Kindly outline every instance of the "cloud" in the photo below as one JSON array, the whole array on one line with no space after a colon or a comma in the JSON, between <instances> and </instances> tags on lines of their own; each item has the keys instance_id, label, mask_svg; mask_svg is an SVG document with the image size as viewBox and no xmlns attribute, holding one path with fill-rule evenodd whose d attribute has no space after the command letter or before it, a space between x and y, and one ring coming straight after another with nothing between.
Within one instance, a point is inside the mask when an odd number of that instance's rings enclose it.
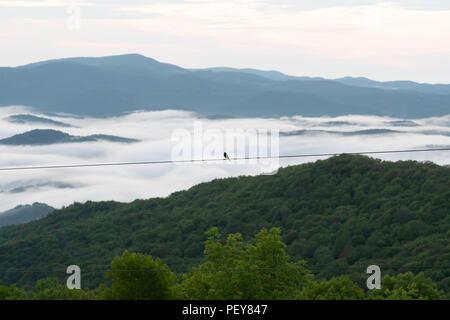
<instances>
[{"instance_id":1,"label":"cloud","mask_svg":"<svg viewBox=\"0 0 450 320\"><path fill-rule=\"evenodd\" d=\"M378 63L387 66L398 66L409 67L411 63L404 63L406 57L450 53L450 42L442 41L442 35L450 32L450 11L424 11L416 9L407 9L395 2L364 2L347 6L325 6L306 10L292 2L287 2L285 6L269 1L234 1L220 2L216 1L194 2L187 1L182 3L165 3L157 2L147 5L126 7L119 10L139 15L156 14L157 18L149 20L143 19L130 23L129 27L146 32L161 33L173 36L195 38L202 37L212 37L232 47L255 47L269 48L278 47L300 53L305 53L329 59L371 59L373 63Z\"/></svg>"},{"instance_id":2,"label":"cloud","mask_svg":"<svg viewBox=\"0 0 450 320\"><path fill-rule=\"evenodd\" d=\"M213 129L224 134L227 130L275 128L280 131L309 130L356 131L376 128L406 131L398 134L359 136L345 136L333 134L312 134L288 137L280 136L279 153L285 155L323 153L333 153L422 148L426 146L450 146L450 137L443 135L423 135L421 131L442 131L449 132L450 116L415 120L419 127L394 127L390 121L402 120L385 117L357 116L308 118L299 116L276 119L226 119L216 120L200 119L190 112L168 110L155 112L138 112L118 117L101 119L95 118L76 118L52 116L52 120L68 122L74 126L62 130L72 135L111 134L140 139L140 143L124 144L101 142L68 144L44 146L0 146L0 167L43 165L83 164L170 160L176 143L171 136L177 130L185 130L194 137L194 125L200 122L204 132ZM261 166L249 163L241 164L219 161L219 163L166 164L16 171L0 171L0 190L17 192L0 193L0 212L22 204L30 204L34 202L44 202L56 208L75 202L110 200L127 202L135 199L166 196L175 191L183 190L202 182L206 182L216 178L260 174ZM0 139L37 128L52 128L45 125L14 124L3 119L9 115L33 111L24 107L0 108ZM448 152L378 155L381 159L394 160L407 159L430 160L440 164L448 163ZM280 166L297 164L324 158L325 157L281 159ZM234 151L226 150L233 159ZM71 186L70 190L60 186Z\"/></svg>"},{"instance_id":3,"label":"cloud","mask_svg":"<svg viewBox=\"0 0 450 320\"><path fill-rule=\"evenodd\" d=\"M91 2L82 1L60 0L35 0L31 1L23 0L9 0L7 1L0 1L0 7L7 7L30 8L54 7L80 6L87 6L94 4Z\"/></svg>"}]
</instances>

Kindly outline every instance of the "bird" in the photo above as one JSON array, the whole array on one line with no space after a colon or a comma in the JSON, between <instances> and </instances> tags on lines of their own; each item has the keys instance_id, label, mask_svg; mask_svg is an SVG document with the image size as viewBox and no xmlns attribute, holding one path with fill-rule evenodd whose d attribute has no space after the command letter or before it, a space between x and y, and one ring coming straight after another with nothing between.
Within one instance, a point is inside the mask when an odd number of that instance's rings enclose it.
<instances>
[{"instance_id":1,"label":"bird","mask_svg":"<svg viewBox=\"0 0 450 320\"><path fill-rule=\"evenodd\" d=\"M231 161L229 158L228 154L225 152L224 153L224 160L228 160Z\"/></svg>"}]
</instances>

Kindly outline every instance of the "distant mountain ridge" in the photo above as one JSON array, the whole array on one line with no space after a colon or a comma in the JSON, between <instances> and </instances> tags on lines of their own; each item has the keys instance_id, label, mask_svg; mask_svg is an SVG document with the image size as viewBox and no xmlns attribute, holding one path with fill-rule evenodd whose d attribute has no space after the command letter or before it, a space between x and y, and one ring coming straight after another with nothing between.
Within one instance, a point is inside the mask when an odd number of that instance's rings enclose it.
<instances>
[{"instance_id":1,"label":"distant mountain ridge","mask_svg":"<svg viewBox=\"0 0 450 320\"><path fill-rule=\"evenodd\" d=\"M46 216L50 213L55 210L54 208L45 204L36 202L31 205L20 205L10 210L0 213L0 227L8 225L14 225L26 223L35 220L37 220Z\"/></svg>"},{"instance_id":2,"label":"distant mountain ridge","mask_svg":"<svg viewBox=\"0 0 450 320\"><path fill-rule=\"evenodd\" d=\"M29 191L36 191L42 188L49 188L65 189L76 188L77 185L70 183L62 181L41 181L28 181L19 185L8 187L3 188L5 189L0 189L0 194L3 193L15 194L22 193Z\"/></svg>"},{"instance_id":3,"label":"distant mountain ridge","mask_svg":"<svg viewBox=\"0 0 450 320\"><path fill-rule=\"evenodd\" d=\"M248 69L219 68L192 70L161 62L136 54L123 55L94 58L70 58L45 61L12 68L0 68L0 105L29 105L44 113L66 113L102 117L116 115L135 110L152 110L173 109L194 111L203 116L218 115L232 117L272 117L297 115L312 116L358 114L413 118L440 116L450 114L450 85L425 85L408 82L382 83L353 78L331 79L286 76L279 72Z\"/></svg>"},{"instance_id":4,"label":"distant mountain ridge","mask_svg":"<svg viewBox=\"0 0 450 320\"><path fill-rule=\"evenodd\" d=\"M61 127L71 127L71 125L63 122L57 121L51 119L33 115L29 114L15 114L17 115L12 115L5 118L5 120L6 120L12 123L25 124L40 124L56 126Z\"/></svg>"},{"instance_id":5,"label":"distant mountain ridge","mask_svg":"<svg viewBox=\"0 0 450 320\"><path fill-rule=\"evenodd\" d=\"M339 78L335 80L344 84L361 87L376 88L392 90L405 90L416 91L425 93L440 94L446 95L450 94L450 84L436 84L418 83L411 81L388 81L384 82L376 81L361 77L345 77L343 78Z\"/></svg>"},{"instance_id":6,"label":"distant mountain ridge","mask_svg":"<svg viewBox=\"0 0 450 320\"><path fill-rule=\"evenodd\" d=\"M15 135L11 137L0 140L0 144L7 145L45 145L61 143L89 142L101 140L113 142L128 143L136 142L139 140L133 139L114 136L98 134L86 136L73 136L63 132L57 130L45 129L36 129L24 133Z\"/></svg>"},{"instance_id":7,"label":"distant mountain ridge","mask_svg":"<svg viewBox=\"0 0 450 320\"><path fill-rule=\"evenodd\" d=\"M352 86L371 88L376 88L390 90L405 90L416 91L425 93L440 94L450 94L450 84L435 84L419 83L411 81L384 81L386 82L376 81L362 77L345 77L333 79L328 79L320 77L303 77L287 75L278 71L273 70L267 71L245 68L240 69L227 67L215 67L206 69L215 72L239 72L252 74L278 81L298 80L311 81L333 81Z\"/></svg>"}]
</instances>

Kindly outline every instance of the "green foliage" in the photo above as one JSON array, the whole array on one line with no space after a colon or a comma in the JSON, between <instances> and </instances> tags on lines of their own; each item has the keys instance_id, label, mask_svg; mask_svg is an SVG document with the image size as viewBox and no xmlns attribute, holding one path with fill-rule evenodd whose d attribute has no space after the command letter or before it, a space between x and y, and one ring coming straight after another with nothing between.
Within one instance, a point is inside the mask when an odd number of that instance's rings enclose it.
<instances>
[{"instance_id":1,"label":"green foliage","mask_svg":"<svg viewBox=\"0 0 450 320\"><path fill-rule=\"evenodd\" d=\"M368 294L368 299L397 300L426 300L430 299L435 300L444 298L443 293L437 289L436 284L429 278L425 277L423 273L414 276L410 271L396 276L387 276L382 278L381 289L377 290L371 290Z\"/></svg>"},{"instance_id":2,"label":"green foliage","mask_svg":"<svg viewBox=\"0 0 450 320\"><path fill-rule=\"evenodd\" d=\"M213 227L207 233L208 238L205 245L206 261L183 276L181 283L175 285L176 277L159 258L154 259L149 255L125 252L120 256L115 257L111 264L111 270L105 275L113 280L111 289L102 283L97 290L69 290L54 278L39 280L30 296L24 291L13 285L9 287L0 287L0 300L31 300L118 299L124 300L167 299L224 300L243 299L264 300L287 299L314 300L353 300L370 299L374 300L441 299L445 297L433 281L422 273L415 276L410 272L394 276L387 276L382 279L382 288L365 292L347 276L334 277L330 280L316 282L305 266L305 261L291 262L285 250L286 245L281 241L280 229L276 228L269 230L264 228L256 235L254 240L248 243L244 243L240 234L230 234L224 242L217 228Z\"/></svg>"},{"instance_id":3,"label":"green foliage","mask_svg":"<svg viewBox=\"0 0 450 320\"><path fill-rule=\"evenodd\" d=\"M95 293L89 290L85 291L80 289L68 289L66 286L59 283L58 279L54 278L45 278L47 279L38 280L35 286L35 289L30 299L37 300L90 300L95 298Z\"/></svg>"},{"instance_id":4,"label":"green foliage","mask_svg":"<svg viewBox=\"0 0 450 320\"><path fill-rule=\"evenodd\" d=\"M2 286L0 286L0 300L28 300L29 298L25 290L17 288L15 284L12 285L8 287Z\"/></svg>"},{"instance_id":5,"label":"green foliage","mask_svg":"<svg viewBox=\"0 0 450 320\"><path fill-rule=\"evenodd\" d=\"M105 202L77 204L53 212L45 218L19 226L7 226L0 229L0 270L64 270L68 265L77 264L82 268L83 287L94 288L104 281L104 274L95 270L106 265L126 250L148 254L161 258L175 273L183 273L206 261L202 253L205 232L216 225L224 234L240 233L245 243L263 228L282 228L281 236L288 245L285 250L294 260L305 259L317 280L326 280L346 274L362 288L365 282L358 277L371 264L381 265L384 276L411 271L418 274L422 270L425 276L433 279L446 294L450 294L450 168L411 161L387 162L360 156L343 155L322 161L280 169L276 175L219 179L196 186L186 191L175 193L164 199L137 200L130 203ZM5 272L0 274L0 285L32 286L43 275L35 272L27 273Z\"/></svg>"},{"instance_id":6,"label":"green foliage","mask_svg":"<svg viewBox=\"0 0 450 320\"><path fill-rule=\"evenodd\" d=\"M265 228L255 236L256 244L244 244L241 234L232 234L227 237L226 243L222 244L220 235L217 228L212 228L207 232L208 238L205 245L206 262L194 269L184 276L181 286L181 291L187 299L288 299L293 298L302 284L308 280L308 274L304 261L295 262L289 262L289 257L285 251L285 245L281 240L280 229L274 227L270 231Z\"/></svg>"},{"instance_id":7,"label":"green foliage","mask_svg":"<svg viewBox=\"0 0 450 320\"><path fill-rule=\"evenodd\" d=\"M113 280L112 289L104 289L101 295L103 299L137 300L163 300L173 298L176 277L162 261L158 258L153 259L150 255L132 253L125 251L121 257L115 257L111 264L111 270L105 275Z\"/></svg>"},{"instance_id":8,"label":"green foliage","mask_svg":"<svg viewBox=\"0 0 450 320\"><path fill-rule=\"evenodd\" d=\"M333 277L332 279L328 281L318 282L310 281L303 287L298 296L298 299L305 300L359 300L364 298L364 290L360 288L352 281L346 276L342 276L337 278Z\"/></svg>"}]
</instances>

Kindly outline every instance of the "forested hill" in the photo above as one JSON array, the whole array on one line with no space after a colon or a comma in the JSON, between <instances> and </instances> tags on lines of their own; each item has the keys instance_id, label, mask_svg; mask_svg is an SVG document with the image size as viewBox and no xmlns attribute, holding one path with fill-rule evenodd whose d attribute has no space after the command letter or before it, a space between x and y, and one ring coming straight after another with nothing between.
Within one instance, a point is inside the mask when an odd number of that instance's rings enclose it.
<instances>
[{"instance_id":1,"label":"forested hill","mask_svg":"<svg viewBox=\"0 0 450 320\"><path fill-rule=\"evenodd\" d=\"M104 202L77 204L53 212L43 219L18 226L8 226L0 229L0 285L16 283L20 286L34 284L35 280L50 276L50 270L64 270L70 263L81 266L84 286L92 288L104 280L104 274L111 260L125 250L150 254L162 258L173 271L181 272L198 263L203 255L204 232L212 226L218 226L222 234L241 232L246 240L264 227L280 227L290 255L308 261L308 267L322 279L344 274L359 282L365 281L367 265L378 264L384 274L411 271L415 273L423 271L437 283L448 294L450 286L450 168L429 163L407 162L385 162L361 156L342 155L322 161L280 169L277 175L220 179L198 185L186 191L174 193L170 197L135 201L131 203Z\"/></svg>"}]
</instances>

